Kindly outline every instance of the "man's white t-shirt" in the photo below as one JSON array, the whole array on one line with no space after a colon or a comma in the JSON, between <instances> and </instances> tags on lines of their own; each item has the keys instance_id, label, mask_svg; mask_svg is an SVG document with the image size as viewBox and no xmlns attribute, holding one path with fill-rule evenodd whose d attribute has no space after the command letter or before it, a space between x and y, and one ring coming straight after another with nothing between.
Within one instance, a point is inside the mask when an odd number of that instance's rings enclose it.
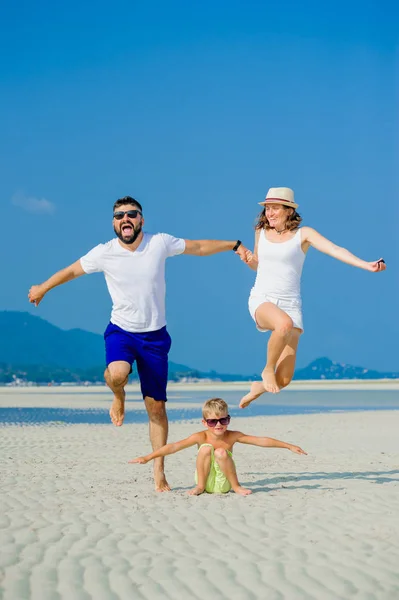
<instances>
[{"instance_id":1,"label":"man's white t-shirt","mask_svg":"<svg viewBox=\"0 0 399 600\"><path fill-rule=\"evenodd\" d=\"M165 277L165 264L166 258L184 253L186 240L163 233L153 234L144 233L142 241L136 250L132 252L124 248L119 242L117 237L106 243L97 245L79 260L85 273L103 272L113 304L111 316L111 322L128 332L146 332L159 330L166 325L165 306L165 296L166 292Z\"/></svg>"}]
</instances>

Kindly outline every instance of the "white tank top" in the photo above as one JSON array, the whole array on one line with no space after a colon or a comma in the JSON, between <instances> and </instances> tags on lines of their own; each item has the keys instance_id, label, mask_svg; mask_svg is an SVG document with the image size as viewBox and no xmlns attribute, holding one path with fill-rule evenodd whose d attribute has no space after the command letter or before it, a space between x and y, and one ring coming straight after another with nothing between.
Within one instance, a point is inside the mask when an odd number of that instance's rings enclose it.
<instances>
[{"instance_id":1,"label":"white tank top","mask_svg":"<svg viewBox=\"0 0 399 600\"><path fill-rule=\"evenodd\" d=\"M258 265L257 274L254 286L251 291L251 296L264 295L268 295L277 298L289 300L300 300L300 282L304 261L306 256L301 247L301 231L299 228L292 239L278 244L267 240L265 229L260 232L258 243Z\"/></svg>"}]
</instances>

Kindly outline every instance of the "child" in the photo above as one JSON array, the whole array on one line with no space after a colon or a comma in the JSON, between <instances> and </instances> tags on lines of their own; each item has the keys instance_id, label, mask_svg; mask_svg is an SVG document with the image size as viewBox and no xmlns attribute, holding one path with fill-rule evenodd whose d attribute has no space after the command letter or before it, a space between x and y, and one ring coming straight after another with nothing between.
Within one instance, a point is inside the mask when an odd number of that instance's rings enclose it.
<instances>
[{"instance_id":1,"label":"child","mask_svg":"<svg viewBox=\"0 0 399 600\"><path fill-rule=\"evenodd\" d=\"M231 419L228 413L228 406L225 401L219 398L214 398L207 401L203 407L203 417L202 422L207 430L192 434L187 438L178 442L168 444L146 456L137 458L128 462L144 464L153 459L175 453L192 446L198 444L197 468L195 476L197 486L189 491L189 495L200 495L205 491L209 493L226 493L232 489L235 493L246 495L251 494L251 490L241 487L238 481L234 462L232 456L232 448L236 442L257 446L285 448L299 454L308 454L299 447L272 438L246 435L238 431L227 430Z\"/></svg>"}]
</instances>

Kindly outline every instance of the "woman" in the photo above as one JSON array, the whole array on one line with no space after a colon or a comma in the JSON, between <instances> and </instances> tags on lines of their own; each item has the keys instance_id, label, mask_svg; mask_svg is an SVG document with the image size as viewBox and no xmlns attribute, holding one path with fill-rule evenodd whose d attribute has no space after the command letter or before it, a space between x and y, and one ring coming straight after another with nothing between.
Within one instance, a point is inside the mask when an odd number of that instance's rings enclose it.
<instances>
[{"instance_id":1,"label":"woman","mask_svg":"<svg viewBox=\"0 0 399 600\"><path fill-rule=\"evenodd\" d=\"M367 262L358 258L344 248L337 246L310 227L299 227L302 220L296 210L298 206L294 200L294 192L289 188L270 188L264 201L259 204L264 206L255 228L255 247L253 253L247 252L247 265L258 273L249 298L249 311L260 331L272 331L268 344L267 362L262 374L262 381L253 382L250 391L240 402L240 407L244 408L265 392L277 393L291 382L294 372L297 348L300 336L303 332L303 325L301 305L300 282L303 265L307 251L311 246L347 264L373 272L384 271L386 267L383 259L372 262Z\"/></svg>"}]
</instances>

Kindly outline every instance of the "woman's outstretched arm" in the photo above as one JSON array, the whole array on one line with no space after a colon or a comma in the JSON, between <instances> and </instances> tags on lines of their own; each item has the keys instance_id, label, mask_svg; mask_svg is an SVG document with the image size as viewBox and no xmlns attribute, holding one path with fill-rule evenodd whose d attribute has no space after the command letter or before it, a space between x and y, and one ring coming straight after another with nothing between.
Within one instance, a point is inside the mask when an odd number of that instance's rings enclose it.
<instances>
[{"instance_id":1,"label":"woman's outstretched arm","mask_svg":"<svg viewBox=\"0 0 399 600\"><path fill-rule=\"evenodd\" d=\"M377 272L385 270L386 268L385 262L381 259L369 262L361 259L342 247L338 246L320 234L312 228L308 227L302 227L302 243L304 242L318 250L334 258L352 266L357 267L372 272Z\"/></svg>"}]
</instances>

